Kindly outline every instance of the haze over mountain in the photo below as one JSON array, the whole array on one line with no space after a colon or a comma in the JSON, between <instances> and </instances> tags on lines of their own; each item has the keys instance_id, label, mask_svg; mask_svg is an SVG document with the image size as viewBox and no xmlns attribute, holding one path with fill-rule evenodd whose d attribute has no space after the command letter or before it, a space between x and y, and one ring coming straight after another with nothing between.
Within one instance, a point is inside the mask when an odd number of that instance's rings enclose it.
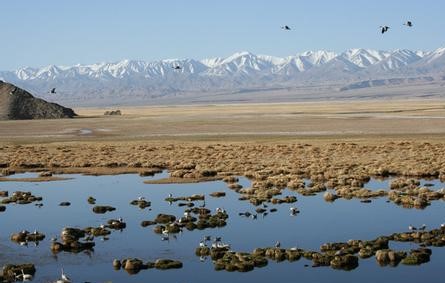
<instances>
[{"instance_id":1,"label":"haze over mountain","mask_svg":"<svg viewBox=\"0 0 445 283\"><path fill-rule=\"evenodd\" d=\"M70 105L91 105L155 103L165 101L194 102L199 97L206 97L206 101L220 100L226 94L231 96L230 100L239 100L232 94L258 93L263 92L304 90L308 93L317 92L313 90L346 91L379 86L433 83L442 84L445 77L445 47L428 52L405 50L383 51L364 49L350 49L338 54L328 51L310 51L284 58L264 55L257 55L247 52L236 53L226 58L212 58L200 60L188 59L170 59L151 62L128 60L112 63L100 63L88 65L62 66L51 65L41 68L26 67L13 71L0 71L0 79L26 89L39 96L52 99ZM57 88L57 95L47 93L53 87ZM174 69L173 66L180 66L182 69Z\"/></svg>"}]
</instances>

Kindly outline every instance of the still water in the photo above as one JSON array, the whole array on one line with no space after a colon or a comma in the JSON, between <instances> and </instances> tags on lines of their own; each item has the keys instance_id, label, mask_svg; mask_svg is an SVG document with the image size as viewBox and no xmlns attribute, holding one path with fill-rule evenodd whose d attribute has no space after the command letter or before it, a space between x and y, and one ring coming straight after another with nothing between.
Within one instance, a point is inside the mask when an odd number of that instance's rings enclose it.
<instances>
[{"instance_id":1,"label":"still water","mask_svg":"<svg viewBox=\"0 0 445 283\"><path fill-rule=\"evenodd\" d=\"M380 267L373 257L365 260L360 259L358 268L352 271L338 271L327 267L311 268L311 262L303 258L295 263L269 261L268 266L246 273L215 271L211 259L201 262L194 252L200 241L205 235L221 236L224 242L231 244L232 250L249 252L258 247L271 247L278 240L284 248L297 246L304 249L318 250L321 244L328 242L346 241L350 239L373 239L379 236L406 231L408 226L426 224L428 229L436 228L445 221L445 204L441 201L435 201L424 210L406 209L387 202L385 198L376 199L367 205L356 200L338 200L333 203L326 203L321 195L304 197L294 192L285 190L282 197L295 194L299 201L293 204L268 205L278 211L256 219L238 216L239 211L255 213L255 207L246 201L239 201L237 193L228 189L225 183L221 181L193 184L173 184L155 185L142 182L151 178L129 174L112 176L59 175L73 179L61 181L39 183L9 182L0 183L0 190L17 191L31 191L34 195L43 197L43 207L39 208L32 204L24 205L7 205L7 210L0 214L0 266L9 263L35 263L37 271L33 282L52 282L59 278L62 266L74 282L176 282L181 283L258 282L381 282L417 282L425 280L438 283L445 260L445 248L432 248L431 262L418 266ZM154 219L158 213L174 214L178 217L183 216L184 208L164 201L170 192L174 197L206 194L206 207L213 210L217 207L224 208L228 213L227 226L222 228L186 231L167 241L161 241L161 237L153 232L153 225L145 228L140 226L141 221ZM58 236L64 227L76 227L99 226L109 219L123 217L128 227L121 232L112 232L108 241L102 241L96 237L96 246L92 254L72 254L64 252L54 255L50 252L50 238ZM146 261L154 261L159 258L178 259L184 263L183 269L162 271L153 269L143 270L135 275L129 275L124 270L115 271L112 266L113 259L136 257ZM10 241L10 235L24 229L43 232L47 237L37 247L30 243L27 248ZM96 197L96 205L111 205L117 210L104 214L94 214L86 199L90 196ZM147 208L143 210L128 203L142 195L151 202L151 211ZM364 187L369 188L385 189L389 183L373 180ZM392 243L391 247L406 250L419 247L413 243ZM208 195L215 191L226 191L226 197L213 198ZM289 206L295 206L302 212L295 217L289 214ZM249 180L241 178L239 183L246 187L250 185ZM430 181L438 189L445 185L437 181ZM65 201L71 202L71 206L62 207L58 204ZM166 177L166 172L153 177L158 178ZM14 177L33 177L32 173Z\"/></svg>"}]
</instances>

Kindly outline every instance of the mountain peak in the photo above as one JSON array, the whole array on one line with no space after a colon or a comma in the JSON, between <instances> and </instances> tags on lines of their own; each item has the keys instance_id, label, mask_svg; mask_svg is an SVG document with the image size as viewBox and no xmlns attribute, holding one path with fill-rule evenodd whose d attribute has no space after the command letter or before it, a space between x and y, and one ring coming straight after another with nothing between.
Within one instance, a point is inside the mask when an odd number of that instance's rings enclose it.
<instances>
[{"instance_id":1,"label":"mountain peak","mask_svg":"<svg viewBox=\"0 0 445 283\"><path fill-rule=\"evenodd\" d=\"M40 68L22 68L15 71L0 72L0 80L7 81L31 89L44 97L48 95L48 90L55 86L60 90L56 97L83 95L96 97L100 93L136 93L140 95L163 96L169 93L206 91L210 92L233 91L238 89L288 87L298 85L336 83L343 81L349 81L378 78L425 75L425 74L440 75L445 73L445 48L439 48L432 52L422 52L403 49L387 51L359 48L351 48L339 54L325 50L307 51L290 56L282 57L255 54L248 51L237 52L227 57L218 57L200 60L186 59L167 59L149 62L125 59L114 63L99 63L86 65L62 66L51 65ZM181 70L175 70L172 66L181 66Z\"/></svg>"}]
</instances>

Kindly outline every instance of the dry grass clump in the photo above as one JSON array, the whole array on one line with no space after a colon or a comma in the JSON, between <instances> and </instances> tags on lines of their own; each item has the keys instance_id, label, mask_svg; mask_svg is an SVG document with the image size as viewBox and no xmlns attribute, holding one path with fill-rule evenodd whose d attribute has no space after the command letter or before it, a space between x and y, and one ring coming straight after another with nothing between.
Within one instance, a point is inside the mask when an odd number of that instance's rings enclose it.
<instances>
[{"instance_id":1,"label":"dry grass clump","mask_svg":"<svg viewBox=\"0 0 445 283\"><path fill-rule=\"evenodd\" d=\"M427 187L421 187L419 181L415 179L411 178L397 178L392 181L390 186L391 190L388 194L388 198L396 204L408 208L418 208L422 209L429 205L434 200L444 199L445 195L445 188L437 191L431 189Z\"/></svg>"},{"instance_id":2,"label":"dry grass clump","mask_svg":"<svg viewBox=\"0 0 445 283\"><path fill-rule=\"evenodd\" d=\"M161 182L192 182L224 179L228 186L256 204L268 201L286 187L304 195L312 195L334 188L337 197L366 199L387 196L386 192L369 190L363 187L370 178L391 176L409 178L422 178L429 177L445 179L445 143L440 142L392 141L362 143L344 142L319 142L313 144L289 141L278 143L235 142L231 143L199 142L137 142L92 142L33 145L2 145L3 149L0 153L0 166L5 173L16 171L50 171L54 173L87 172L99 174L130 172L149 174L163 170L169 170L171 179ZM390 194L390 199L399 203L418 205L441 197L441 193L421 190L404 190L405 196ZM250 193L243 192L236 176L248 177L252 182ZM310 180L309 184L305 184L304 180ZM399 186L396 182L391 186Z\"/></svg>"}]
</instances>

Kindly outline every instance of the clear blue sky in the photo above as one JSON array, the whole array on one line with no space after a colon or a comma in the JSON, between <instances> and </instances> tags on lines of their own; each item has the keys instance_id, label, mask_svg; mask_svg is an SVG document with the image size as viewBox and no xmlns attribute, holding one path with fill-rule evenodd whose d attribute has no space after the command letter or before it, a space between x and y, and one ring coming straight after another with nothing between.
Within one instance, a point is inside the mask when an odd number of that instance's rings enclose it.
<instances>
[{"instance_id":1,"label":"clear blue sky","mask_svg":"<svg viewBox=\"0 0 445 283\"><path fill-rule=\"evenodd\" d=\"M149 61L168 58L190 58L223 57L238 51L250 51L254 53L281 56L291 55L302 51L325 49L339 52L349 48L369 48L387 50L400 48L430 50L445 46L445 0L370 0L366 1L328 0L223 0L219 1L203 0L94 0L75 0L71 1L53 0L5 0L0 2L0 29L1 33L0 50L0 70L10 70L25 66L37 67L51 64L62 65L81 64L128 59L140 59ZM390 32L382 37L378 27L383 24L391 26ZM410 30L401 25L407 19L413 20L415 27ZM293 30L287 33L279 28L287 23Z\"/></svg>"}]
</instances>

